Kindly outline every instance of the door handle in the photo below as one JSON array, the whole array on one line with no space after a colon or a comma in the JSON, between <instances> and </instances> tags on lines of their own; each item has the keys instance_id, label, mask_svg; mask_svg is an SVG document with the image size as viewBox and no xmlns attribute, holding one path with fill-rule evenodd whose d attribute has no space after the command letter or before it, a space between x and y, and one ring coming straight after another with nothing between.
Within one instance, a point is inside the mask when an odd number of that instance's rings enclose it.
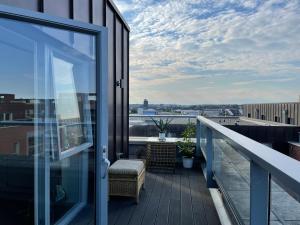
<instances>
[{"instance_id":1,"label":"door handle","mask_svg":"<svg viewBox=\"0 0 300 225\"><path fill-rule=\"evenodd\" d=\"M120 80L116 81L116 86L121 88L122 90L124 87L124 80L122 77Z\"/></svg>"},{"instance_id":2,"label":"door handle","mask_svg":"<svg viewBox=\"0 0 300 225\"><path fill-rule=\"evenodd\" d=\"M101 171L103 171L102 175L102 179L105 179L108 173L108 169L110 165L110 161L108 160L106 154L107 148L108 147L104 146L102 148L102 160L101 165L103 170Z\"/></svg>"},{"instance_id":3,"label":"door handle","mask_svg":"<svg viewBox=\"0 0 300 225\"><path fill-rule=\"evenodd\" d=\"M104 168L103 167L104 170L102 175L102 179L105 179L108 173L108 169L110 165L110 161L106 158L102 158L102 164Z\"/></svg>"}]
</instances>

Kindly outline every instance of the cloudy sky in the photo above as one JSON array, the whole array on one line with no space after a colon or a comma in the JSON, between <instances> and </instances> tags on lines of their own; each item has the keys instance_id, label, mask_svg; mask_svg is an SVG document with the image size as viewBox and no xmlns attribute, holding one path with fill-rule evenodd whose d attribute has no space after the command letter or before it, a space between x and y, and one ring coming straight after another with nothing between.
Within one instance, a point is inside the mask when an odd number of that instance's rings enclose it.
<instances>
[{"instance_id":1,"label":"cloudy sky","mask_svg":"<svg viewBox=\"0 0 300 225\"><path fill-rule=\"evenodd\" d=\"M130 53L130 103L141 103L145 97L152 103L204 104L270 102L298 101L300 93L300 0L294 0L289 1L273 0L267 1L253 0L115 0L116 4L128 22L131 28Z\"/></svg>"}]
</instances>

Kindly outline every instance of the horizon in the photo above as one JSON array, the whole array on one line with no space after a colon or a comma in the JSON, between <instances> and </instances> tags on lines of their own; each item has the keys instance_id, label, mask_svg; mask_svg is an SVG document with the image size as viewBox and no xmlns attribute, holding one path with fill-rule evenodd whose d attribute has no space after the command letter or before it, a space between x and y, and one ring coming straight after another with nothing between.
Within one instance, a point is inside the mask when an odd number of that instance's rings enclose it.
<instances>
[{"instance_id":1,"label":"horizon","mask_svg":"<svg viewBox=\"0 0 300 225\"><path fill-rule=\"evenodd\" d=\"M291 102L298 102L299 97L300 71L300 52L295 50L300 46L300 3L296 1L241 1L237 0L211 1L182 1L176 0L172 1L136 0L117 0L116 4L128 22L131 28L130 41L130 104L139 104L145 98L158 104L166 102L173 104L237 104Z\"/></svg>"}]
</instances>

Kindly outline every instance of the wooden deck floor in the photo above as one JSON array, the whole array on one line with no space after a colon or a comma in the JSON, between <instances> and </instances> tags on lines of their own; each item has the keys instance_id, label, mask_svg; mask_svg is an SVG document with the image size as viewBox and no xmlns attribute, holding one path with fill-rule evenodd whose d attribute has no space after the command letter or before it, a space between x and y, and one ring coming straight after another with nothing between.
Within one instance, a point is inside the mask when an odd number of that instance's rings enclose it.
<instances>
[{"instance_id":1,"label":"wooden deck floor","mask_svg":"<svg viewBox=\"0 0 300 225\"><path fill-rule=\"evenodd\" d=\"M146 181L145 185L146 189L141 191L140 196L140 202L137 206L132 199L124 198L112 198L109 203L109 225L219 225L220 223L218 216L209 192L205 185L205 181L202 172L180 169L174 174L148 173L146 175Z\"/></svg>"}]
</instances>

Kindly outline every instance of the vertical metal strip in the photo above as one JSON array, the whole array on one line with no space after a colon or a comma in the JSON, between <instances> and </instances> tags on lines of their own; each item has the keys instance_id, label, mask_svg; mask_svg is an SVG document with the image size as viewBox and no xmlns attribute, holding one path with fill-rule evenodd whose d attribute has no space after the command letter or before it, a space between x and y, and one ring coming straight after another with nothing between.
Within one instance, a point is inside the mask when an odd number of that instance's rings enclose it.
<instances>
[{"instance_id":1,"label":"vertical metal strip","mask_svg":"<svg viewBox=\"0 0 300 225\"><path fill-rule=\"evenodd\" d=\"M97 112L96 121L96 162L95 166L96 172L96 185L95 189L96 199L96 225L104 225L108 224L108 202L108 186L107 175L103 180L101 174L106 172L102 161L108 156L103 154L102 150L104 146L107 146L108 142L108 105L107 98L108 94L107 85L108 80L107 77L108 70L107 66L108 62L107 60L108 56L108 46L107 36L108 34L106 29L97 34L96 47L97 62L96 69L96 107L97 105L96 114Z\"/></svg>"},{"instance_id":2,"label":"vertical metal strip","mask_svg":"<svg viewBox=\"0 0 300 225\"><path fill-rule=\"evenodd\" d=\"M201 123L197 118L196 127L196 156L199 156L197 157L201 156L200 140L201 136Z\"/></svg>"},{"instance_id":3,"label":"vertical metal strip","mask_svg":"<svg viewBox=\"0 0 300 225\"><path fill-rule=\"evenodd\" d=\"M125 95L124 86L124 25L121 23L121 44L121 82L120 86L121 90L121 140L122 146L121 153L123 153L127 158L128 156L126 149L124 147L124 93Z\"/></svg>"},{"instance_id":4,"label":"vertical metal strip","mask_svg":"<svg viewBox=\"0 0 300 225\"><path fill-rule=\"evenodd\" d=\"M214 151L213 142L213 136L212 129L208 127L206 127L206 135L207 140L206 147L206 176L207 186L208 188L212 188L216 187L216 184L214 180L213 179L213 173L212 169L213 163L213 149Z\"/></svg>"},{"instance_id":5,"label":"vertical metal strip","mask_svg":"<svg viewBox=\"0 0 300 225\"><path fill-rule=\"evenodd\" d=\"M270 177L269 172L265 170L257 164L251 160L250 165L250 224L253 225L269 225L270 209Z\"/></svg>"},{"instance_id":6,"label":"vertical metal strip","mask_svg":"<svg viewBox=\"0 0 300 225\"><path fill-rule=\"evenodd\" d=\"M126 73L127 79L127 91L126 95L127 99L127 116L128 114L127 119L127 140L126 144L127 142L127 146L128 156L129 154L129 103L130 105L129 98L129 78L130 80L129 75L129 54L130 36L129 36L130 34L129 30L125 32L127 32L126 42L127 40L127 47L126 51L127 57L127 75Z\"/></svg>"}]
</instances>

